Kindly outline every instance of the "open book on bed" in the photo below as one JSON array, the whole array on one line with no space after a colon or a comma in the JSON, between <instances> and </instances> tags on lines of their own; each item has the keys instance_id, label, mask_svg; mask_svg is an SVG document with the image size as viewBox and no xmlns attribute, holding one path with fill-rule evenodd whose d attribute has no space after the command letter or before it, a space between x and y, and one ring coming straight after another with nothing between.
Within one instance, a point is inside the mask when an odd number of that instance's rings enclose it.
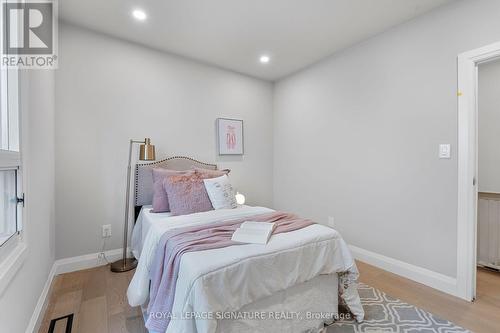
<instances>
[{"instance_id":1,"label":"open book on bed","mask_svg":"<svg viewBox=\"0 0 500 333\"><path fill-rule=\"evenodd\" d=\"M242 223L240 227L233 233L232 240L238 242L244 243L261 244L267 244L267 243L275 228L275 223L261 222L247 221Z\"/></svg>"}]
</instances>

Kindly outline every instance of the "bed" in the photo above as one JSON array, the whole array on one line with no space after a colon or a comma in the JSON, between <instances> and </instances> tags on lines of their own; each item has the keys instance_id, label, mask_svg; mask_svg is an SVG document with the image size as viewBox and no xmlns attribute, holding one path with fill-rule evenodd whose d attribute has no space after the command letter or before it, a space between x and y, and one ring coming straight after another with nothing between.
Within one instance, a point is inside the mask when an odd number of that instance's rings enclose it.
<instances>
[{"instance_id":1,"label":"bed","mask_svg":"<svg viewBox=\"0 0 500 333\"><path fill-rule=\"evenodd\" d=\"M172 309L169 313L169 323L165 330L150 329L150 332L182 333L255 332L317 332L338 315L339 298L346 303L358 321L363 320L364 313L360 303L356 288L357 269L348 249L338 232L323 225L313 224L299 230L273 235L267 245L248 244L184 253L181 258ZM151 273L160 240L165 233L190 227L247 218L264 214L272 214L272 209L264 207L240 206L234 209L221 209L187 215L173 216L169 213L151 213L152 187L151 168L158 167L176 170L190 169L194 166L216 170L217 166L185 157L174 157L157 162L137 165L135 175L135 202L137 219L132 235L131 247L134 255L140 262L127 291L129 303L133 306L148 306Z\"/></svg>"}]
</instances>

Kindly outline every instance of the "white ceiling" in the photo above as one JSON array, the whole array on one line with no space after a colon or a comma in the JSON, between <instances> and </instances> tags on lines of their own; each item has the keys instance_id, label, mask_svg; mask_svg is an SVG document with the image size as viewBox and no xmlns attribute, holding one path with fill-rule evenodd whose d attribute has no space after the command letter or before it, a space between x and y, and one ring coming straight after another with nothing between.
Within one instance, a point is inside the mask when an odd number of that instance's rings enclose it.
<instances>
[{"instance_id":1,"label":"white ceiling","mask_svg":"<svg viewBox=\"0 0 500 333\"><path fill-rule=\"evenodd\" d=\"M387 29L453 0L174 0L62 0L59 13L63 20L114 36L232 70L268 80L275 80L294 72L340 50L379 33ZM140 23L131 17L131 11L136 8L142 8L149 17ZM264 53L271 55L271 62L265 65L259 64L258 57Z\"/></svg>"}]
</instances>

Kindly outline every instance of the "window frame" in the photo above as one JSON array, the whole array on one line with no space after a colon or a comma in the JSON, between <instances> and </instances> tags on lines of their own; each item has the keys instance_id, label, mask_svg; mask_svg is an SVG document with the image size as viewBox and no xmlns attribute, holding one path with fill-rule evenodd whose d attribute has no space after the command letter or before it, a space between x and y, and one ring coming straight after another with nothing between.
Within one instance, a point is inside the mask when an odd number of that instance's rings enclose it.
<instances>
[{"instance_id":1,"label":"window frame","mask_svg":"<svg viewBox=\"0 0 500 333\"><path fill-rule=\"evenodd\" d=\"M21 91L26 91L29 80L29 75L22 74L18 67L0 68L1 73L0 77L6 82L13 82L8 78L15 74L15 94L12 94L12 83L7 83L7 93L10 85L10 93L7 94L8 98L8 107L11 108L14 104L17 112L15 122L7 121L10 128L14 123L17 130L15 144L18 151L11 151L3 149L3 145L0 145L0 168L7 169L17 168L17 174L16 180L17 190L17 195L21 194L24 200L24 194L27 190L25 179L27 178L25 151L28 151L26 134L23 130L23 126L27 124L27 115L20 110L27 111L28 103L25 105L21 98ZM28 210L24 210L24 201L22 205L17 204L17 218L16 225L18 231L4 243L0 248L0 296L15 276L27 258L28 248L27 234L22 230L28 218ZM6 14L3 10L3 6L0 6L0 16L4 17ZM4 34L4 26L0 23L0 34ZM13 136L10 130L8 141L12 141ZM21 33L22 29L18 31Z\"/></svg>"},{"instance_id":2,"label":"window frame","mask_svg":"<svg viewBox=\"0 0 500 333\"><path fill-rule=\"evenodd\" d=\"M2 143L0 147L0 170L15 170L16 174L16 198L24 197L24 184L23 179L24 173L23 162L21 153L22 137L22 119L20 110L21 106L20 93L20 72L17 68L11 69L1 68L0 75L1 98L6 98L6 100L0 102L2 107L6 107L8 115L3 117L3 121L7 121L7 125L8 131L7 135L2 134L2 138L7 138L7 144ZM15 261L24 258L23 254L27 248L23 233L24 218L23 209L23 205L18 203L16 213L16 231L6 240L0 244L0 271L0 293L1 291L5 276L9 276L13 267L21 266ZM9 146L13 137L16 137L14 147ZM13 122L9 119L13 114L17 119ZM2 149L7 147L9 150ZM10 150L12 147L16 150ZM10 125L14 124L15 128Z\"/></svg>"}]
</instances>

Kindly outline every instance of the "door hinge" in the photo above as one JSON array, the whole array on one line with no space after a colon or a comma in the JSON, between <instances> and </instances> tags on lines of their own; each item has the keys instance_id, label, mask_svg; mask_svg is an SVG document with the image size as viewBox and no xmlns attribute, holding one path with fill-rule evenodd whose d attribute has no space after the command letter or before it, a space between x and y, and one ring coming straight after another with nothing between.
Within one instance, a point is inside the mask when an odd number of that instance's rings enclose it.
<instances>
[{"instance_id":1,"label":"door hinge","mask_svg":"<svg viewBox=\"0 0 500 333\"><path fill-rule=\"evenodd\" d=\"M17 202L17 204L22 204L23 208L25 205L25 197L24 192L21 196L16 198Z\"/></svg>"},{"instance_id":2,"label":"door hinge","mask_svg":"<svg viewBox=\"0 0 500 333\"><path fill-rule=\"evenodd\" d=\"M477 185L476 184L476 179L474 176L473 181L473 186Z\"/></svg>"}]
</instances>

